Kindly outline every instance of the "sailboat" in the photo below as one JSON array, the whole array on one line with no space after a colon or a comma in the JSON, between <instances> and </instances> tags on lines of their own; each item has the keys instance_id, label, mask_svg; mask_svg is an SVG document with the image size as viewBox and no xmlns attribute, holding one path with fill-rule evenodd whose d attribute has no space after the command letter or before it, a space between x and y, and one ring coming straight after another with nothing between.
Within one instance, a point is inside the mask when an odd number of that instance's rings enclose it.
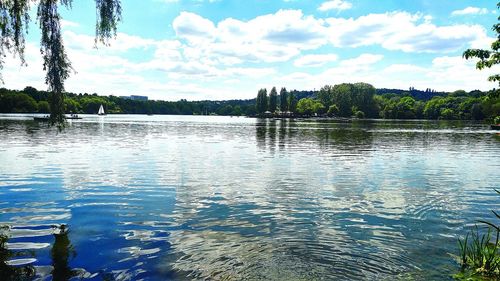
<instances>
[{"instance_id":1,"label":"sailboat","mask_svg":"<svg viewBox=\"0 0 500 281\"><path fill-rule=\"evenodd\" d=\"M103 106L101 103L98 113L98 115L106 115L105 111L104 110Z\"/></svg>"}]
</instances>

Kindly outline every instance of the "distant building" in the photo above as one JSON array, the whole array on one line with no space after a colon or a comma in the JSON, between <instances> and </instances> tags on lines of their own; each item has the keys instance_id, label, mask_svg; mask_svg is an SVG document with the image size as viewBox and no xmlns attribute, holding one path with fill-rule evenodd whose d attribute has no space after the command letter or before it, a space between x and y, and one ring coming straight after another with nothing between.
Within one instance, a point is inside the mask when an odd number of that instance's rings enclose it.
<instances>
[{"instance_id":1,"label":"distant building","mask_svg":"<svg viewBox=\"0 0 500 281\"><path fill-rule=\"evenodd\" d=\"M130 96L120 96L121 98L126 99L134 100L139 101L148 101L148 97L146 96L132 95Z\"/></svg>"}]
</instances>

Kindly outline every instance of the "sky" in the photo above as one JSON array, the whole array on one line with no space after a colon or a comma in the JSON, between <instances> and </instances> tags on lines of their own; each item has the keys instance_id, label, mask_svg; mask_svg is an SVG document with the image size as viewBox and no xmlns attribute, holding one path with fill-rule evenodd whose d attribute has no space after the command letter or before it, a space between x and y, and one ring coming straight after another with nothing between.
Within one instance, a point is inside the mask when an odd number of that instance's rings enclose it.
<instances>
[{"instance_id":1,"label":"sky","mask_svg":"<svg viewBox=\"0 0 500 281\"><path fill-rule=\"evenodd\" d=\"M117 36L109 46L94 45L95 27L95 2L73 0L72 10L61 7L64 43L75 71L66 82L66 90L75 93L96 93L100 95L143 95L160 100L217 100L254 98L260 88L283 87L300 90L319 90L322 86L353 82L367 82L378 88L423 89L431 88L438 91L471 90L489 90L497 85L486 80L489 75L500 72L498 68L479 71L475 69L475 61L467 61L461 57L466 48L488 48L496 38L491 28L500 14L492 0L277 0L122 0L123 20L119 23ZM18 89L30 86L46 90L39 47L40 31L34 20L29 27L26 50L27 67L21 66L18 58L8 57L2 71L5 88ZM32 19L36 19L36 10L33 6Z\"/></svg>"}]
</instances>

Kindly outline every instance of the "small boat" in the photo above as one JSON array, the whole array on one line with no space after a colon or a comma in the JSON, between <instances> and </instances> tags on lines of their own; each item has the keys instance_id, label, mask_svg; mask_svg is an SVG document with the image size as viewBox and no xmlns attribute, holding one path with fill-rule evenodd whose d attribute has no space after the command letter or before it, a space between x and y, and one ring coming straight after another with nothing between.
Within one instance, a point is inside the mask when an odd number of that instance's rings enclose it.
<instances>
[{"instance_id":1,"label":"small boat","mask_svg":"<svg viewBox=\"0 0 500 281\"><path fill-rule=\"evenodd\" d=\"M82 119L84 118L80 117L76 114L72 114L69 116L65 116L65 119L71 120Z\"/></svg>"},{"instance_id":2,"label":"small boat","mask_svg":"<svg viewBox=\"0 0 500 281\"><path fill-rule=\"evenodd\" d=\"M500 130L500 124L494 124L490 125L490 128L493 130Z\"/></svg>"},{"instance_id":3,"label":"small boat","mask_svg":"<svg viewBox=\"0 0 500 281\"><path fill-rule=\"evenodd\" d=\"M47 122L51 119L50 118L49 116L45 116L41 117L33 117L33 119L34 121ZM73 114L69 116L65 116L64 118L68 120L82 119L84 118L77 116L79 115Z\"/></svg>"},{"instance_id":4,"label":"small boat","mask_svg":"<svg viewBox=\"0 0 500 281\"><path fill-rule=\"evenodd\" d=\"M50 120L49 116L44 116L42 117L33 117L33 119L34 121L47 122Z\"/></svg>"},{"instance_id":5,"label":"small boat","mask_svg":"<svg viewBox=\"0 0 500 281\"><path fill-rule=\"evenodd\" d=\"M103 106L101 103L98 113L98 115L106 115L105 111L104 110Z\"/></svg>"}]
</instances>

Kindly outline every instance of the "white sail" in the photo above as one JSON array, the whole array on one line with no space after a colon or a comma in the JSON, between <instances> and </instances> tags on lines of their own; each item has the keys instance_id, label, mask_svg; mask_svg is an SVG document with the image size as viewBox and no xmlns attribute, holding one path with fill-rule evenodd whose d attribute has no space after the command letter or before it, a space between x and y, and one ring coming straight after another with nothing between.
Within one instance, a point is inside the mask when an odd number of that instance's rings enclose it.
<instances>
[{"instance_id":1,"label":"white sail","mask_svg":"<svg viewBox=\"0 0 500 281\"><path fill-rule=\"evenodd\" d=\"M105 111L104 110L103 105L101 105L98 112L98 115L105 115Z\"/></svg>"}]
</instances>

